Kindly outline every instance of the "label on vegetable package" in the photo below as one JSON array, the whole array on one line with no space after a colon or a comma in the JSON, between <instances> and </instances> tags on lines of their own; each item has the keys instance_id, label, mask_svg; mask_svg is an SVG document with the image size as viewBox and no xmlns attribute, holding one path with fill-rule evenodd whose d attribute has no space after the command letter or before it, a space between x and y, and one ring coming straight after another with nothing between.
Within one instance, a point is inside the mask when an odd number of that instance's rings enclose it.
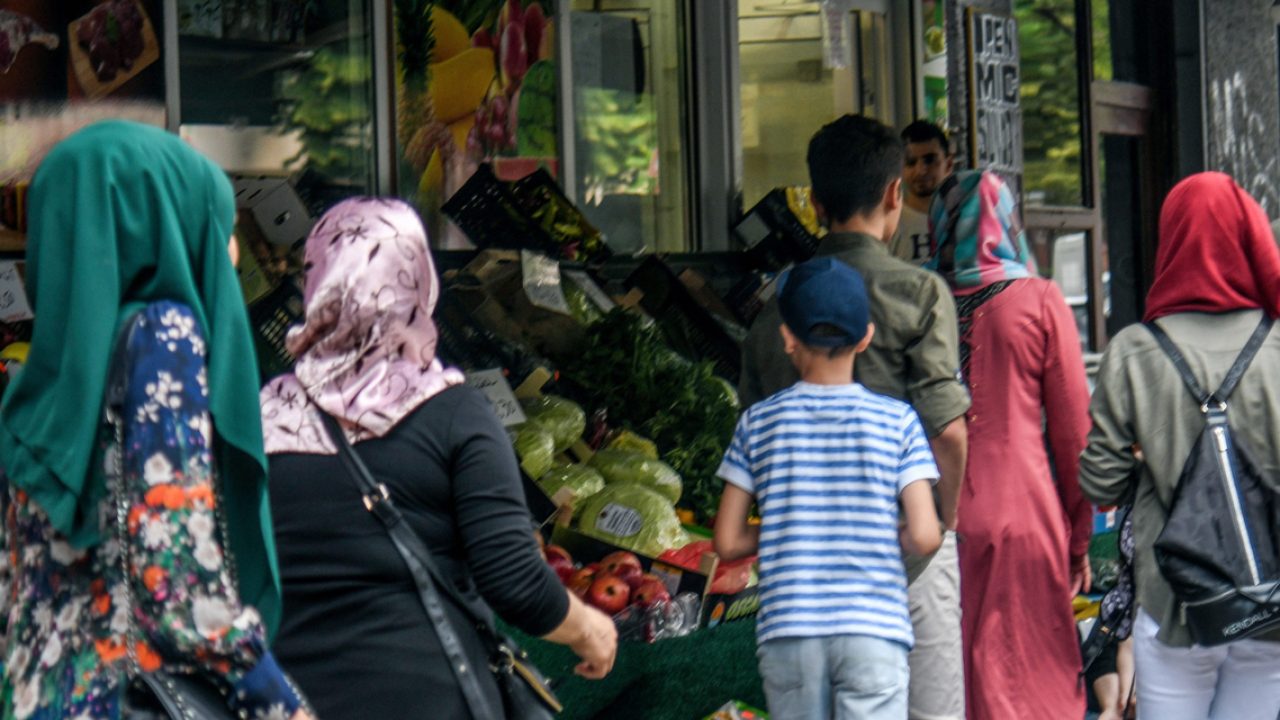
<instances>
[{"instance_id":1,"label":"label on vegetable package","mask_svg":"<svg viewBox=\"0 0 1280 720\"><path fill-rule=\"evenodd\" d=\"M572 316L571 310L564 295L559 264L545 255L527 250L521 250L521 259L524 291L533 305L549 311Z\"/></svg>"},{"instance_id":2,"label":"label on vegetable package","mask_svg":"<svg viewBox=\"0 0 1280 720\"><path fill-rule=\"evenodd\" d=\"M479 390L485 394L503 425L508 427L521 424L528 420L501 369L491 369L467 373L466 377L468 385Z\"/></svg>"},{"instance_id":3,"label":"label on vegetable package","mask_svg":"<svg viewBox=\"0 0 1280 720\"><path fill-rule=\"evenodd\" d=\"M607 503L597 517L596 528L606 533L620 537L630 537L639 533L643 527L643 518L639 512L633 508L613 503Z\"/></svg>"}]
</instances>

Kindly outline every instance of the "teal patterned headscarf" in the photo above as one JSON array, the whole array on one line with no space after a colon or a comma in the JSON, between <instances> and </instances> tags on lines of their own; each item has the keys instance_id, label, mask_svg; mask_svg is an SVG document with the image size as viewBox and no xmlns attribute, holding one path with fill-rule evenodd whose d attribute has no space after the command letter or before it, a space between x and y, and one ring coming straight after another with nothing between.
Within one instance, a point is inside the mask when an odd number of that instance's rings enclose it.
<instances>
[{"instance_id":1,"label":"teal patterned headscarf","mask_svg":"<svg viewBox=\"0 0 1280 720\"><path fill-rule=\"evenodd\" d=\"M1034 276L1035 269L1014 198L1007 186L994 172L967 171L956 174L946 182L935 196L930 209L930 226L935 244L934 254L925 267L942 275L955 291L981 289L996 282Z\"/></svg>"}]
</instances>

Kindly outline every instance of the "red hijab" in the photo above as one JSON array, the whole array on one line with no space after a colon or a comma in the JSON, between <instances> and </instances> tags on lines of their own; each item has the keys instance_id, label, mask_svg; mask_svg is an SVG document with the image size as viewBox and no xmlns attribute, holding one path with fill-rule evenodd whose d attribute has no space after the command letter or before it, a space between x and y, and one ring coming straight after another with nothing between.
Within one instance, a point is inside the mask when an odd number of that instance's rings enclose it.
<instances>
[{"instance_id":1,"label":"red hijab","mask_svg":"<svg viewBox=\"0 0 1280 720\"><path fill-rule=\"evenodd\" d=\"M1205 172L1188 177L1174 187L1166 199L1161 213L1154 283L1147 295L1145 321L1180 312L1222 313L1235 310L1261 308L1271 317L1280 317L1280 252L1265 212L1254 199L1225 173Z\"/></svg>"}]
</instances>

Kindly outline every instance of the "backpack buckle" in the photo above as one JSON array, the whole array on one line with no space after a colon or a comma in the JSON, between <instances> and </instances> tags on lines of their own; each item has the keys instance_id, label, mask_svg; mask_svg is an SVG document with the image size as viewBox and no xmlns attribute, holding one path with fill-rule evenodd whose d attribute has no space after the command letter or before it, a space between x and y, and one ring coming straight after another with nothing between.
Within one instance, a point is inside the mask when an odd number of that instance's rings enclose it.
<instances>
[{"instance_id":1,"label":"backpack buckle","mask_svg":"<svg viewBox=\"0 0 1280 720\"><path fill-rule=\"evenodd\" d=\"M1210 398L1203 403L1200 407L1201 414L1209 415L1211 410L1220 413L1225 413L1227 409L1227 405L1225 401L1219 400L1215 398Z\"/></svg>"}]
</instances>

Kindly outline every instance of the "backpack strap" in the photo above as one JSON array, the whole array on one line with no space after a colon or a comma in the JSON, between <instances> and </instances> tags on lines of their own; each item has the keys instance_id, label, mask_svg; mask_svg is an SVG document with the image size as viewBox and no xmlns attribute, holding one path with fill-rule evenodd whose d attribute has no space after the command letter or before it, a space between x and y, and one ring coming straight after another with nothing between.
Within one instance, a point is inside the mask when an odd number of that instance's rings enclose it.
<instances>
[{"instance_id":1,"label":"backpack strap","mask_svg":"<svg viewBox=\"0 0 1280 720\"><path fill-rule=\"evenodd\" d=\"M1264 316L1229 370L1220 388L1214 393L1210 394L1202 388L1183 355L1164 330L1154 322L1148 322L1144 324L1176 368L1184 383L1200 405L1203 412L1207 412L1211 403L1215 403L1223 410L1227 400L1238 384L1271 330L1274 320L1268 316Z\"/></svg>"},{"instance_id":2,"label":"backpack strap","mask_svg":"<svg viewBox=\"0 0 1280 720\"><path fill-rule=\"evenodd\" d=\"M1257 353L1265 341L1273 325L1273 319L1265 315L1255 330L1226 376L1219 390L1215 393L1215 397L1224 403L1229 398Z\"/></svg>"}]
</instances>

